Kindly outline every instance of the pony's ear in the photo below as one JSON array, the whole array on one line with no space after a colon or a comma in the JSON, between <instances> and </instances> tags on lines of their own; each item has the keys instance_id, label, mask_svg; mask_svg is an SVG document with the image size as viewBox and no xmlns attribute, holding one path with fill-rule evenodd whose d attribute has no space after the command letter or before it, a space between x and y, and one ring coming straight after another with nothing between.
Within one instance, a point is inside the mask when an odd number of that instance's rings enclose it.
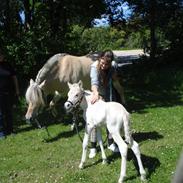
<instances>
[{"instance_id":1,"label":"pony's ear","mask_svg":"<svg viewBox=\"0 0 183 183\"><path fill-rule=\"evenodd\" d=\"M45 81L47 80L44 80L40 85L39 83L39 87L42 88L43 88L44 84L45 86Z\"/></svg>"},{"instance_id":2,"label":"pony's ear","mask_svg":"<svg viewBox=\"0 0 183 183\"><path fill-rule=\"evenodd\" d=\"M30 84L31 86L34 82L33 79L30 79Z\"/></svg>"},{"instance_id":3,"label":"pony's ear","mask_svg":"<svg viewBox=\"0 0 183 183\"><path fill-rule=\"evenodd\" d=\"M83 86L83 82L80 80L78 83L79 87L82 88Z\"/></svg>"},{"instance_id":4,"label":"pony's ear","mask_svg":"<svg viewBox=\"0 0 183 183\"><path fill-rule=\"evenodd\" d=\"M67 83L67 84L69 88L69 90L72 86L72 84L68 82Z\"/></svg>"}]
</instances>

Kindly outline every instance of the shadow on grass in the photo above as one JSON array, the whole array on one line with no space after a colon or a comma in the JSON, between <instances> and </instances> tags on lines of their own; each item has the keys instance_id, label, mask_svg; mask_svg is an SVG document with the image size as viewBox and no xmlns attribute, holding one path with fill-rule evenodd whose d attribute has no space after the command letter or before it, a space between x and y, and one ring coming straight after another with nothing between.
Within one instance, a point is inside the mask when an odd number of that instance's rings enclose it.
<instances>
[{"instance_id":1,"label":"shadow on grass","mask_svg":"<svg viewBox=\"0 0 183 183\"><path fill-rule=\"evenodd\" d=\"M134 92L131 90L128 94L128 96L132 96L128 98L127 106L127 110L130 112L132 112L145 113L147 108L166 107L171 107L179 105L183 105L182 96L182 94L178 91L172 91L167 89L159 88L155 90L155 89L148 88L143 87L145 88L143 90L139 89L132 89L136 92Z\"/></svg>"},{"instance_id":2,"label":"shadow on grass","mask_svg":"<svg viewBox=\"0 0 183 183\"><path fill-rule=\"evenodd\" d=\"M67 131L63 131L59 133L59 134L54 137L50 137L49 139L45 139L46 142L48 143L56 141L62 138L68 138L75 135L78 135L76 130L75 129L73 130ZM83 128L83 126L78 126L78 132L80 132Z\"/></svg>"},{"instance_id":3,"label":"shadow on grass","mask_svg":"<svg viewBox=\"0 0 183 183\"><path fill-rule=\"evenodd\" d=\"M156 170L160 165L161 164L159 160L157 158L144 155L145 154L141 154L141 157L143 165L146 171L146 175L147 181L149 177L150 178L151 176ZM128 161L133 161L133 163L137 171L137 176L140 176L139 169L136 157L135 156L131 149L129 149L128 152L128 158L127 156ZM135 176L131 176L133 177L127 177L127 180L131 180L135 178Z\"/></svg>"},{"instance_id":4,"label":"shadow on grass","mask_svg":"<svg viewBox=\"0 0 183 183\"><path fill-rule=\"evenodd\" d=\"M141 157L143 165L146 171L146 177L147 179L151 177L151 176L156 170L160 165L160 161L157 158L144 155L145 154L141 154ZM128 161L133 161L133 163L136 169L137 173L137 174L135 177L134 175L129 177L127 176L126 179L127 180L132 180L136 178L138 176L140 176L139 169L136 157L131 149L128 149L127 162L128 164ZM121 160L121 156L120 153L115 153L111 154L111 155L107 157L108 161L109 164L114 161L116 160L114 159L118 159L120 158ZM93 164L96 164L101 163L102 160L98 160L98 161ZM127 175L128 175L128 169L127 171ZM94 165L92 164L93 165L88 165L90 166Z\"/></svg>"},{"instance_id":5,"label":"shadow on grass","mask_svg":"<svg viewBox=\"0 0 183 183\"><path fill-rule=\"evenodd\" d=\"M170 107L183 104L182 81L183 83L183 73L180 68L174 67L164 67L156 68L154 65L143 62L142 63L138 62L140 63L130 65L125 69L121 69L119 73L123 79L122 85L124 86L125 90L126 101L127 103L126 107L129 112L133 112L134 111L140 113L145 113L147 108L164 107Z\"/></svg>"},{"instance_id":6,"label":"shadow on grass","mask_svg":"<svg viewBox=\"0 0 183 183\"><path fill-rule=\"evenodd\" d=\"M152 140L157 140L163 138L163 135L162 135L155 131L151 131L153 132L143 132L133 133L132 135L135 141L139 142L151 139Z\"/></svg>"}]
</instances>

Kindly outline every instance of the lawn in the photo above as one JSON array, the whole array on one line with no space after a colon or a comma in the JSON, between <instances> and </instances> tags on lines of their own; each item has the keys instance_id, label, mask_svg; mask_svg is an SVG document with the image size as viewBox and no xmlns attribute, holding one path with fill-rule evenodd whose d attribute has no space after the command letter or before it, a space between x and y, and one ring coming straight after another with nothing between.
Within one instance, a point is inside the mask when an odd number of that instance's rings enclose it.
<instances>
[{"instance_id":1,"label":"lawn","mask_svg":"<svg viewBox=\"0 0 183 183\"><path fill-rule=\"evenodd\" d=\"M87 159L84 170L79 170L78 166L80 161L82 149L82 145L75 131L71 131L69 123L70 117L61 115L62 118L53 119L47 112L42 115L41 120L49 123L48 130L51 136L49 137L45 129L39 129L25 123L23 119L24 110L21 106L16 109L16 135L9 135L6 139L0 140L0 183L47 183L111 183L116 183L119 177L121 160L119 154L113 154L106 148L106 153L108 157L108 164L102 165L101 155L100 151L94 159ZM126 91L127 108L131 114L132 127L134 139L139 143L142 155L142 160L147 173L147 181L153 183L169 183L174 173L177 161L180 155L183 145L183 133L182 129L183 115L183 101L182 92L183 74L180 70L174 69L164 69L155 73L154 71L139 74L137 67L135 71L131 68L129 73L121 72L125 74L124 83ZM132 152L129 149L128 158L126 183L141 183L138 172L136 160ZM79 129L81 135L83 136L84 129L81 125ZM105 141L105 130L103 130L103 137ZM63 112L60 110L60 114Z\"/></svg>"}]
</instances>

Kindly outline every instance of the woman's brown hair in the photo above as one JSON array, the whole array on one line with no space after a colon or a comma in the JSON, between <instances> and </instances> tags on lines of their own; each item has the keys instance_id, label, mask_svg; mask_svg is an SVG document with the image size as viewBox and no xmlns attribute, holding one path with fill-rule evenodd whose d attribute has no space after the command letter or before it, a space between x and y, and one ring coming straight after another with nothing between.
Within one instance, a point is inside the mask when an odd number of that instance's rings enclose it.
<instances>
[{"instance_id":1,"label":"woman's brown hair","mask_svg":"<svg viewBox=\"0 0 183 183\"><path fill-rule=\"evenodd\" d=\"M112 50L106 50L104 51L100 54L99 61L100 64L100 59L104 58L106 61L111 63L112 62L114 58L114 54L113 54ZM104 85L104 86L108 86L107 85L109 78L107 77L107 73L104 73L100 71L100 68L99 63L97 67L97 68L101 76L102 81Z\"/></svg>"}]
</instances>

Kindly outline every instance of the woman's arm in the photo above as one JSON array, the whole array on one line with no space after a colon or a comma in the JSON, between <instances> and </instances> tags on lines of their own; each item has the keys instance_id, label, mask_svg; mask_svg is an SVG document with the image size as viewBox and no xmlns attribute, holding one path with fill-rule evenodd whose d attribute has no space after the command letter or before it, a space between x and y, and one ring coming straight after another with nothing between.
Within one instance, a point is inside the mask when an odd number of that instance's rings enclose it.
<instances>
[{"instance_id":1,"label":"woman's arm","mask_svg":"<svg viewBox=\"0 0 183 183\"><path fill-rule=\"evenodd\" d=\"M91 87L92 93L91 103L94 104L98 99L99 101L100 96L98 91L98 87L96 85L92 85Z\"/></svg>"},{"instance_id":2,"label":"woman's arm","mask_svg":"<svg viewBox=\"0 0 183 183\"><path fill-rule=\"evenodd\" d=\"M93 104L100 98L98 90L99 84L99 78L97 68L97 62L95 63L91 66L90 76L91 80L91 88L92 94L91 103Z\"/></svg>"}]
</instances>

